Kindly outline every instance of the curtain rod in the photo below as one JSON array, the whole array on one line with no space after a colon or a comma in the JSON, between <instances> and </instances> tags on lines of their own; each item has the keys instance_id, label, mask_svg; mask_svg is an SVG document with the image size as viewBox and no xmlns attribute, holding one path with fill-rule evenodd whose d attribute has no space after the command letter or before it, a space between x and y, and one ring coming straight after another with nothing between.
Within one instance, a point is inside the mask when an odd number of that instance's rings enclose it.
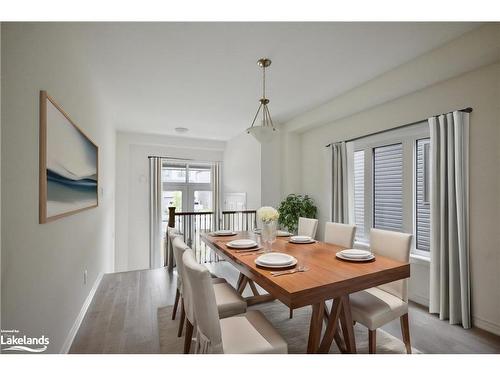
<instances>
[{"instance_id":1,"label":"curtain rod","mask_svg":"<svg viewBox=\"0 0 500 375\"><path fill-rule=\"evenodd\" d=\"M418 124L422 122L427 121L427 119L422 120L397 126L393 128L383 130L368 134L360 136L359 136L345 140L342 142L350 142L358 140L363 138L380 134L391 131L410 126ZM462 112L471 113L473 110L473 108L469 107L466 108L458 110L458 112ZM329 147L334 143L338 143L336 142L330 142L332 143L326 145L325 147ZM433 116L431 117L435 117L446 114L448 113L444 113L442 114Z\"/></svg>"}]
</instances>

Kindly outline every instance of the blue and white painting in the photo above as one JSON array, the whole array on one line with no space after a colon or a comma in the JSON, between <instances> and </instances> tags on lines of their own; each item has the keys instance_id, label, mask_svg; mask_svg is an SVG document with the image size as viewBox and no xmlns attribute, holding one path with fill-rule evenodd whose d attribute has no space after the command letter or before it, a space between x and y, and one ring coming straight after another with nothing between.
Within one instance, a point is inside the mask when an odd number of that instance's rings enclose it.
<instances>
[{"instance_id":1,"label":"blue and white painting","mask_svg":"<svg viewBox=\"0 0 500 375\"><path fill-rule=\"evenodd\" d=\"M46 218L57 216L97 205L97 168L98 148L82 133L68 119L51 101L47 99L47 114L46 129L47 133L46 158L47 193Z\"/></svg>"}]
</instances>

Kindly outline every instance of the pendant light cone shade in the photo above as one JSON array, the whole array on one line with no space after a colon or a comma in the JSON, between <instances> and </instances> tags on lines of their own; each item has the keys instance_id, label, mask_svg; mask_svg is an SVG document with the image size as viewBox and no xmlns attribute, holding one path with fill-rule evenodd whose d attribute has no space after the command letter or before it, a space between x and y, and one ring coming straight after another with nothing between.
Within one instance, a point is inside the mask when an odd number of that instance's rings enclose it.
<instances>
[{"instance_id":1,"label":"pendant light cone shade","mask_svg":"<svg viewBox=\"0 0 500 375\"><path fill-rule=\"evenodd\" d=\"M265 95L265 69L271 65L271 59L263 58L258 60L257 64L262 68L263 90L262 97L259 101L260 104L254 117L252 123L251 127L247 128L246 132L254 136L257 141L261 143L268 143L272 141L273 137L277 132L277 130L274 126L270 113L268 108L269 100ZM260 114L261 120L260 125L255 125L255 123Z\"/></svg>"}]
</instances>

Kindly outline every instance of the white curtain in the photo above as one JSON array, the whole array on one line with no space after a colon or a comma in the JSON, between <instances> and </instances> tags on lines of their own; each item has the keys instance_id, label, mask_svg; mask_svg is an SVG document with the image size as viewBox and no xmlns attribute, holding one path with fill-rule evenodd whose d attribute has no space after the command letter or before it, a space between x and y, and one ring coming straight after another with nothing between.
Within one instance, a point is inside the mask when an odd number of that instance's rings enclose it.
<instances>
[{"instance_id":1,"label":"white curtain","mask_svg":"<svg viewBox=\"0 0 500 375\"><path fill-rule=\"evenodd\" d=\"M332 213L332 222L344 223L348 221L348 198L347 175L347 154L345 141L331 144L332 156Z\"/></svg>"},{"instance_id":2,"label":"white curtain","mask_svg":"<svg viewBox=\"0 0 500 375\"><path fill-rule=\"evenodd\" d=\"M221 178L221 162L214 162L212 165L212 171L211 175L212 181L212 204L214 215L213 220L213 230L218 230L220 225L221 215L222 217L221 208L222 204L221 187L222 183Z\"/></svg>"},{"instance_id":3,"label":"white curtain","mask_svg":"<svg viewBox=\"0 0 500 375\"><path fill-rule=\"evenodd\" d=\"M150 218L149 222L150 234L150 239L149 243L150 249L150 268L158 268L163 266L164 262L164 256L162 246L162 235L161 231L162 215L161 209L162 205L161 198L162 194L161 177L161 172L162 158L156 157L149 157L149 179L150 183L149 206Z\"/></svg>"},{"instance_id":4,"label":"white curtain","mask_svg":"<svg viewBox=\"0 0 500 375\"><path fill-rule=\"evenodd\" d=\"M469 178L468 159L469 114L461 111L457 111L429 119L432 157L431 158L431 236L430 301L429 312L439 314L440 319L449 319L450 324L461 324L465 328L471 328L470 295L469 247L469 215L468 211L469 201L468 182Z\"/></svg>"}]
</instances>

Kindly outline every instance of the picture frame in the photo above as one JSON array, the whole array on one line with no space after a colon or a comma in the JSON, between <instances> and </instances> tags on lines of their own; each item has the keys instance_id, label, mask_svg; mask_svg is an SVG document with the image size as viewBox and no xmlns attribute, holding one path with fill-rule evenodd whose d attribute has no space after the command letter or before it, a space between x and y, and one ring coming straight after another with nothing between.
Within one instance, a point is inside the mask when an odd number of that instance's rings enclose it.
<instances>
[{"instance_id":1,"label":"picture frame","mask_svg":"<svg viewBox=\"0 0 500 375\"><path fill-rule=\"evenodd\" d=\"M72 121L68 115L56 101L43 90L40 90L39 136L39 223L43 224L93 208L98 207L99 201L99 167L99 150L97 145Z\"/></svg>"}]
</instances>

